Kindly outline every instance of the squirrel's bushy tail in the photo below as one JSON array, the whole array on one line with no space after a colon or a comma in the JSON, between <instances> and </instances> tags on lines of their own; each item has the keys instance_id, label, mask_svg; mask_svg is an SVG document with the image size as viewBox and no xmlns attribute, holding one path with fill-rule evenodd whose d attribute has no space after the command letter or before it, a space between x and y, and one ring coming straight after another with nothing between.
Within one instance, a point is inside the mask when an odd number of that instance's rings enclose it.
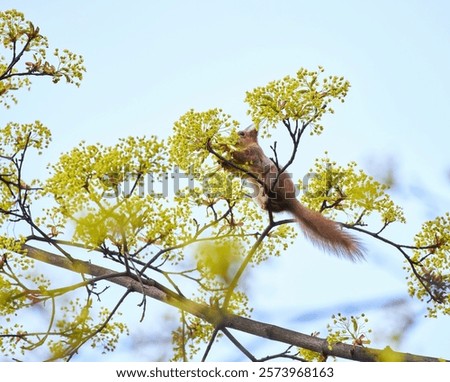
<instances>
[{"instance_id":1,"label":"squirrel's bushy tail","mask_svg":"<svg viewBox=\"0 0 450 382\"><path fill-rule=\"evenodd\" d=\"M316 245L333 254L347 258L353 261L364 258L363 249L360 243L350 234L342 230L342 227L337 223L328 219L318 212L309 209L303 206L300 202L289 204L289 211L295 216L301 227L306 237L311 240L314 245Z\"/></svg>"}]
</instances>

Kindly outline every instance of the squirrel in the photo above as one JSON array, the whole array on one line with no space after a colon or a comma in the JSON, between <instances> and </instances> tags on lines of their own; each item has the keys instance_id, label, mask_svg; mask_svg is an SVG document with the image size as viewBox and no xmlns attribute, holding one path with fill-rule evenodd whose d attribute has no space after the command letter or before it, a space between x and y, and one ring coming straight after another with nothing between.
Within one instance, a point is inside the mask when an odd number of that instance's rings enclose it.
<instances>
[{"instance_id":1,"label":"squirrel","mask_svg":"<svg viewBox=\"0 0 450 382\"><path fill-rule=\"evenodd\" d=\"M266 156L258 143L258 132L252 124L246 129L238 132L239 138L236 150L231 153L232 160L228 163L222 163L223 168L234 173L239 172L240 176L247 179L257 195L256 200L262 209L275 213L282 212L289 212L299 224L306 237L314 244L336 255L344 257L353 261L364 258L363 250L359 242L350 234L343 231L341 225L325 217L320 213L303 206L296 198L297 191L293 181L288 173L284 172L280 174L279 169L272 159Z\"/></svg>"}]
</instances>

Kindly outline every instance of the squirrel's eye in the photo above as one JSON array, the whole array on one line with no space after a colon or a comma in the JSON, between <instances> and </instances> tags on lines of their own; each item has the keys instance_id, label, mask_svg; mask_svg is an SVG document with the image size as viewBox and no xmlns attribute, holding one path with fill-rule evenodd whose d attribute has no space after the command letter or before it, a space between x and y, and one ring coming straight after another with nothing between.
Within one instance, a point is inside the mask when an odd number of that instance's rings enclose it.
<instances>
[{"instance_id":1,"label":"squirrel's eye","mask_svg":"<svg viewBox=\"0 0 450 382\"><path fill-rule=\"evenodd\" d=\"M245 134L245 132L243 131L239 131L238 134L239 136L243 137Z\"/></svg>"}]
</instances>

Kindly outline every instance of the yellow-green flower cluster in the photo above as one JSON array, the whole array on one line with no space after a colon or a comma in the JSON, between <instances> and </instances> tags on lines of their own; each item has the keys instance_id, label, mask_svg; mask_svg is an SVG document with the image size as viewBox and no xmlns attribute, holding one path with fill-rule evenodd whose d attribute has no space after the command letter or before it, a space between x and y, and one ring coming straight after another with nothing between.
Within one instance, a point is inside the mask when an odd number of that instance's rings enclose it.
<instances>
[{"instance_id":1,"label":"yellow-green flower cluster","mask_svg":"<svg viewBox=\"0 0 450 382\"><path fill-rule=\"evenodd\" d=\"M226 114L220 109L215 108L204 112L197 112L191 109L183 115L174 123L173 134L168 141L170 158L171 162L183 170L198 173L204 172L203 166L205 161L210 154L207 147L208 141L217 150L222 152L221 147L235 143L238 136L229 134L240 125L237 121L231 120L231 116ZM225 132L229 133L225 136L221 134Z\"/></svg>"},{"instance_id":2,"label":"yellow-green flower cluster","mask_svg":"<svg viewBox=\"0 0 450 382\"><path fill-rule=\"evenodd\" d=\"M34 123L26 124L22 124L10 122L2 128L0 130L0 137L1 141L0 150L0 155L3 157L12 157L25 149L32 148L37 150L38 154L42 154L42 150L47 148L51 140L51 131L39 121L35 121Z\"/></svg>"},{"instance_id":3,"label":"yellow-green flower cluster","mask_svg":"<svg viewBox=\"0 0 450 382\"><path fill-rule=\"evenodd\" d=\"M163 143L155 137L145 138L130 137L121 140L117 145L108 147L100 145L87 145L83 143L68 153L62 155L58 163L51 167L53 174L45 184L44 194L52 195L57 203L47 214L60 224L68 220L76 221L74 238L89 247L94 248L107 241L121 250L126 247L130 249L138 244L138 241L147 242L161 241L163 237L171 243L175 240L172 232L177 226L177 220L186 216L190 211L184 212L178 208L168 205L168 201L164 198L142 190L142 183L144 179L148 181L149 175L158 176L166 174L167 169L166 154ZM126 187L124 182L129 182Z\"/></svg>"},{"instance_id":4,"label":"yellow-green flower cluster","mask_svg":"<svg viewBox=\"0 0 450 382\"><path fill-rule=\"evenodd\" d=\"M61 333L64 333L65 341L49 339L48 344L49 349L54 359L66 359L79 349L79 347L86 342L90 343L92 348L101 346L104 352L114 351L121 334L128 334L128 329L126 325L111 318L111 312L105 307L101 308L98 314L98 318L94 317L95 312L91 299L83 300L77 298L66 304L61 307L61 317L56 321L55 325ZM120 316L120 312L115 314Z\"/></svg>"},{"instance_id":5,"label":"yellow-green flower cluster","mask_svg":"<svg viewBox=\"0 0 450 382\"><path fill-rule=\"evenodd\" d=\"M205 242L197 246L195 255L197 263L197 268L202 276L208 279L219 279L220 282L224 282L228 285L242 260L242 255L244 251L244 248L238 240L229 238L221 240Z\"/></svg>"},{"instance_id":6,"label":"yellow-green flower cluster","mask_svg":"<svg viewBox=\"0 0 450 382\"><path fill-rule=\"evenodd\" d=\"M302 68L297 72L295 77L287 76L279 80L271 81L265 86L258 87L246 93L245 101L248 103L250 108L249 113L255 123L259 125L262 120L267 121L267 126L274 126L284 121L299 121L302 123L312 123L312 132L318 134L322 131L323 127L318 123L325 112L334 112L328 105L334 99L343 102L351 84L342 77L332 76L320 79L324 69L320 66L318 71L312 71ZM261 130L265 134L266 130Z\"/></svg>"},{"instance_id":7,"label":"yellow-green flower cluster","mask_svg":"<svg viewBox=\"0 0 450 382\"><path fill-rule=\"evenodd\" d=\"M340 166L328 158L316 159L315 167L311 170L311 176L307 182L300 182L300 188L304 193L302 201L314 210L322 210L335 219L338 211L343 211L347 214L349 222L354 223L375 212L379 213L384 226L393 222L406 222L401 208L394 203L386 192L388 186L380 183L363 171L357 169L356 162L350 162L346 167Z\"/></svg>"},{"instance_id":8,"label":"yellow-green flower cluster","mask_svg":"<svg viewBox=\"0 0 450 382\"><path fill-rule=\"evenodd\" d=\"M328 333L327 340L330 350L333 345L340 342L345 343L350 343L356 346L363 346L371 342L366 336L373 331L370 329L366 329L366 325L369 321L364 313L358 316L353 316L347 317L339 313L332 316L332 324L328 324L327 327Z\"/></svg>"},{"instance_id":9,"label":"yellow-green flower cluster","mask_svg":"<svg viewBox=\"0 0 450 382\"><path fill-rule=\"evenodd\" d=\"M444 216L439 216L434 219L424 223L421 230L415 237L415 246L419 248L414 250L411 259L416 265L415 269L419 273L419 277L413 273L413 268L409 265L404 268L408 271L408 287L410 295L416 297L422 301L426 300L429 304L428 307L428 317L437 317L437 313L450 314L450 213L447 212Z\"/></svg>"},{"instance_id":10,"label":"yellow-green flower cluster","mask_svg":"<svg viewBox=\"0 0 450 382\"><path fill-rule=\"evenodd\" d=\"M69 83L79 86L84 74L86 70L83 64L83 57L73 53L66 49L61 51L56 48L53 54L58 60L58 64L53 64L46 59L47 53L49 46L47 38L40 33L40 28L33 25L31 21L26 20L24 14L13 9L0 12L0 43L5 49L13 51L11 55L15 59L12 61L6 60L4 56L0 55L0 103L8 108L10 107L8 99L17 104L17 98L10 92L23 88L30 89L31 82L29 78L33 75L46 76L51 77L53 82L57 83L62 77ZM19 67L20 60L27 60Z\"/></svg>"}]
</instances>

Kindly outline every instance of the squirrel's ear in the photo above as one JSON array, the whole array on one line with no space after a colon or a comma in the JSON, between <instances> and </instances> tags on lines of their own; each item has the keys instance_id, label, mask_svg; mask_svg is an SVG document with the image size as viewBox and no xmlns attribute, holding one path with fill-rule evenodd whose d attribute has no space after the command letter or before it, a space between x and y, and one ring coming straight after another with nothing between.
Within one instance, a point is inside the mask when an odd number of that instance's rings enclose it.
<instances>
[{"instance_id":1,"label":"squirrel's ear","mask_svg":"<svg viewBox=\"0 0 450 382\"><path fill-rule=\"evenodd\" d=\"M252 124L249 126L244 130L248 135L249 136L256 140L258 136L258 132L255 126L255 124Z\"/></svg>"},{"instance_id":2,"label":"squirrel's ear","mask_svg":"<svg viewBox=\"0 0 450 382\"><path fill-rule=\"evenodd\" d=\"M256 131L255 125L253 124L250 125L246 128L243 130L247 132Z\"/></svg>"}]
</instances>

